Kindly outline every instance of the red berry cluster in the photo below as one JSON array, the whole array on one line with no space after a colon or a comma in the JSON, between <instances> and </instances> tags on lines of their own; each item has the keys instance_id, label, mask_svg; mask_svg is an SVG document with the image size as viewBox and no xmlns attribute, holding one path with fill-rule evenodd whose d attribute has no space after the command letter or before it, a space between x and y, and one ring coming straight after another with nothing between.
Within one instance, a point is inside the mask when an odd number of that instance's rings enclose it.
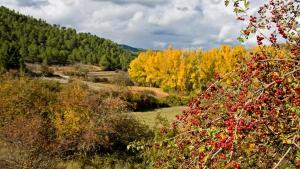
<instances>
[{"instance_id":1,"label":"red berry cluster","mask_svg":"<svg viewBox=\"0 0 300 169\"><path fill-rule=\"evenodd\" d=\"M237 20L244 21L246 19L243 17L238 17Z\"/></svg>"},{"instance_id":2,"label":"red berry cluster","mask_svg":"<svg viewBox=\"0 0 300 169\"><path fill-rule=\"evenodd\" d=\"M277 25L278 30L279 34L281 34L283 38L287 39L288 37L286 33L286 32L285 28L279 25Z\"/></svg>"},{"instance_id":3,"label":"red berry cluster","mask_svg":"<svg viewBox=\"0 0 300 169\"><path fill-rule=\"evenodd\" d=\"M293 54L296 56L300 56L300 46L298 45L294 45L296 46L292 47L291 52ZM300 61L300 57L297 57L298 61Z\"/></svg>"},{"instance_id":4,"label":"red berry cluster","mask_svg":"<svg viewBox=\"0 0 300 169\"><path fill-rule=\"evenodd\" d=\"M245 30L243 31L244 35L249 36L251 32L249 30Z\"/></svg>"},{"instance_id":5,"label":"red berry cluster","mask_svg":"<svg viewBox=\"0 0 300 169\"><path fill-rule=\"evenodd\" d=\"M262 45L264 43L262 42L264 39L264 37L258 35L257 38L257 43L258 45Z\"/></svg>"},{"instance_id":6,"label":"red berry cluster","mask_svg":"<svg viewBox=\"0 0 300 169\"><path fill-rule=\"evenodd\" d=\"M272 44L276 44L277 43L277 39L275 34L271 34L269 39Z\"/></svg>"},{"instance_id":7,"label":"red berry cluster","mask_svg":"<svg viewBox=\"0 0 300 169\"><path fill-rule=\"evenodd\" d=\"M219 139L218 141L214 143L214 146L216 151L221 148L224 149L226 149L230 151L234 151L233 144L234 138L232 137L228 137L228 138L220 136L217 136L218 140Z\"/></svg>"},{"instance_id":8,"label":"red berry cluster","mask_svg":"<svg viewBox=\"0 0 300 169\"><path fill-rule=\"evenodd\" d=\"M256 23L257 21L257 17L251 16L250 17L250 22L252 23Z\"/></svg>"},{"instance_id":9,"label":"red berry cluster","mask_svg":"<svg viewBox=\"0 0 300 169\"><path fill-rule=\"evenodd\" d=\"M261 46L262 51L251 53L252 58L245 63L240 65L239 70L231 74L233 81L229 86L223 86L221 78L216 75L216 82L207 85L207 89L191 100L189 104L190 108L178 116L166 136L175 135L170 141L159 148L165 150L166 154L157 159L161 167L165 162L166 166L176 168L215 168L274 168L274 159L279 161L284 153L282 151L292 147L293 151L297 151L297 147L293 147L291 141L295 144L300 145L300 140L299 136L300 130L300 117L298 111L300 104L300 75L299 38L291 38L288 31L294 29L290 23L294 20L296 15L300 15L297 6L298 4L300 9L300 2L295 2L291 3L287 1L277 0L269 0L268 3L259 8L258 17L252 16L249 17L249 25L241 32L245 37L261 29L272 29L271 34L267 35L260 34L256 37L258 45L263 45L263 42L268 40L274 45L270 53L267 47ZM278 33L292 45L283 49L277 43L277 39ZM290 153L288 159L290 164L296 167L300 166L294 154ZM279 55L281 50L290 54L279 58ZM247 20L244 15L237 18L242 21ZM252 162L259 160L259 164ZM291 49L290 53L285 49Z\"/></svg>"},{"instance_id":10,"label":"red berry cluster","mask_svg":"<svg viewBox=\"0 0 300 169\"><path fill-rule=\"evenodd\" d=\"M234 168L235 169L240 169L241 167L240 168L240 163L239 163L235 161L234 162L233 160L232 165Z\"/></svg>"}]
</instances>

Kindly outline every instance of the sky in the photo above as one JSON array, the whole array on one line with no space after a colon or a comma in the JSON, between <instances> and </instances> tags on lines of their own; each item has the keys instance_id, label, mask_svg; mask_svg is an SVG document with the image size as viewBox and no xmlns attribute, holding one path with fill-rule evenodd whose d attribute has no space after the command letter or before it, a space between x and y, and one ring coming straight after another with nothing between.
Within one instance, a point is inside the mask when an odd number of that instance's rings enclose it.
<instances>
[{"instance_id":1,"label":"sky","mask_svg":"<svg viewBox=\"0 0 300 169\"><path fill-rule=\"evenodd\" d=\"M240 22L236 21L236 17L231 8L225 8L223 0L0 0L0 4L21 13L45 20L49 23L54 24L59 24L63 26L75 28L78 32L88 32L114 41L118 43L146 49L164 49L170 44L176 48L198 48L207 49L220 46L222 44L227 44L234 45L240 43L236 40L243 25ZM253 39L246 42L244 45L251 45L255 43ZM260 0L253 0L254 2Z\"/></svg>"}]
</instances>

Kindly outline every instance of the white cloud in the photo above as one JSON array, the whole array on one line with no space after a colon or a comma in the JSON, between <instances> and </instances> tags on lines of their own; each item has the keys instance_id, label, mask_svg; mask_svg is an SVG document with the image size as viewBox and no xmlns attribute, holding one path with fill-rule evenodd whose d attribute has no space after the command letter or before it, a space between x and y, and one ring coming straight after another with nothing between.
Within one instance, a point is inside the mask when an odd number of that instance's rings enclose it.
<instances>
[{"instance_id":1,"label":"white cloud","mask_svg":"<svg viewBox=\"0 0 300 169\"><path fill-rule=\"evenodd\" d=\"M172 43L174 47L187 48L192 48L199 47L208 48L217 46L223 43L237 43L236 38L238 36L241 25L237 22L231 8L226 8L222 0L0 0L0 4L19 11L25 14L44 19L53 24L58 24L75 28L81 32L90 32L99 36L111 39L116 42L144 48L162 48L166 47L168 43Z\"/></svg>"},{"instance_id":2,"label":"white cloud","mask_svg":"<svg viewBox=\"0 0 300 169\"><path fill-rule=\"evenodd\" d=\"M164 42L160 42L156 41L154 43L154 47L161 48L166 48L168 44L169 43Z\"/></svg>"}]
</instances>

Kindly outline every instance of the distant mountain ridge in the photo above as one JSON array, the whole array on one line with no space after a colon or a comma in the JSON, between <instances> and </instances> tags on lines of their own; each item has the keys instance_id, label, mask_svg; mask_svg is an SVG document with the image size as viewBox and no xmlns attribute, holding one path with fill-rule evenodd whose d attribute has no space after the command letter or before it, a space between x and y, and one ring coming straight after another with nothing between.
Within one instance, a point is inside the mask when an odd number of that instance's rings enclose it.
<instances>
[{"instance_id":1,"label":"distant mountain ridge","mask_svg":"<svg viewBox=\"0 0 300 169\"><path fill-rule=\"evenodd\" d=\"M127 70L129 64L136 56L139 49L131 47L127 45L120 45L110 40L98 37L89 33L78 33L75 29L63 27L56 24L52 25L40 19L36 19L30 16L23 15L13 10L11 10L1 5L0 10L0 54L2 53L2 64L0 59L0 66L5 64L8 60L19 60L31 63L42 63L46 65L59 64L63 65L77 63L81 63L99 65L108 70L113 70L120 69ZM17 59L11 59L12 55L9 47L13 47L17 51L16 55ZM6 65L10 65L11 63L6 63Z\"/></svg>"},{"instance_id":2,"label":"distant mountain ridge","mask_svg":"<svg viewBox=\"0 0 300 169\"><path fill-rule=\"evenodd\" d=\"M138 53L144 51L145 51L145 49L132 47L124 44L121 44L120 46L125 49L130 51L134 53Z\"/></svg>"}]
</instances>

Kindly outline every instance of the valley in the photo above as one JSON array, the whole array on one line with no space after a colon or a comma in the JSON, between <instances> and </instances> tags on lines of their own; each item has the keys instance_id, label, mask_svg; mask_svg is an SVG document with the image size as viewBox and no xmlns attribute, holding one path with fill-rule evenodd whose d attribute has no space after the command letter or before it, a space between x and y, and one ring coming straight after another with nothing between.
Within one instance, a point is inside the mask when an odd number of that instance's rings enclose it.
<instances>
[{"instance_id":1,"label":"valley","mask_svg":"<svg viewBox=\"0 0 300 169\"><path fill-rule=\"evenodd\" d=\"M299 27L300 1L276 0L255 1L243 0L205 1L160 0L148 2L144 1L46 0L0 1L0 168L7 169L250 169L295 169L300 168L300 33Z\"/></svg>"}]
</instances>

